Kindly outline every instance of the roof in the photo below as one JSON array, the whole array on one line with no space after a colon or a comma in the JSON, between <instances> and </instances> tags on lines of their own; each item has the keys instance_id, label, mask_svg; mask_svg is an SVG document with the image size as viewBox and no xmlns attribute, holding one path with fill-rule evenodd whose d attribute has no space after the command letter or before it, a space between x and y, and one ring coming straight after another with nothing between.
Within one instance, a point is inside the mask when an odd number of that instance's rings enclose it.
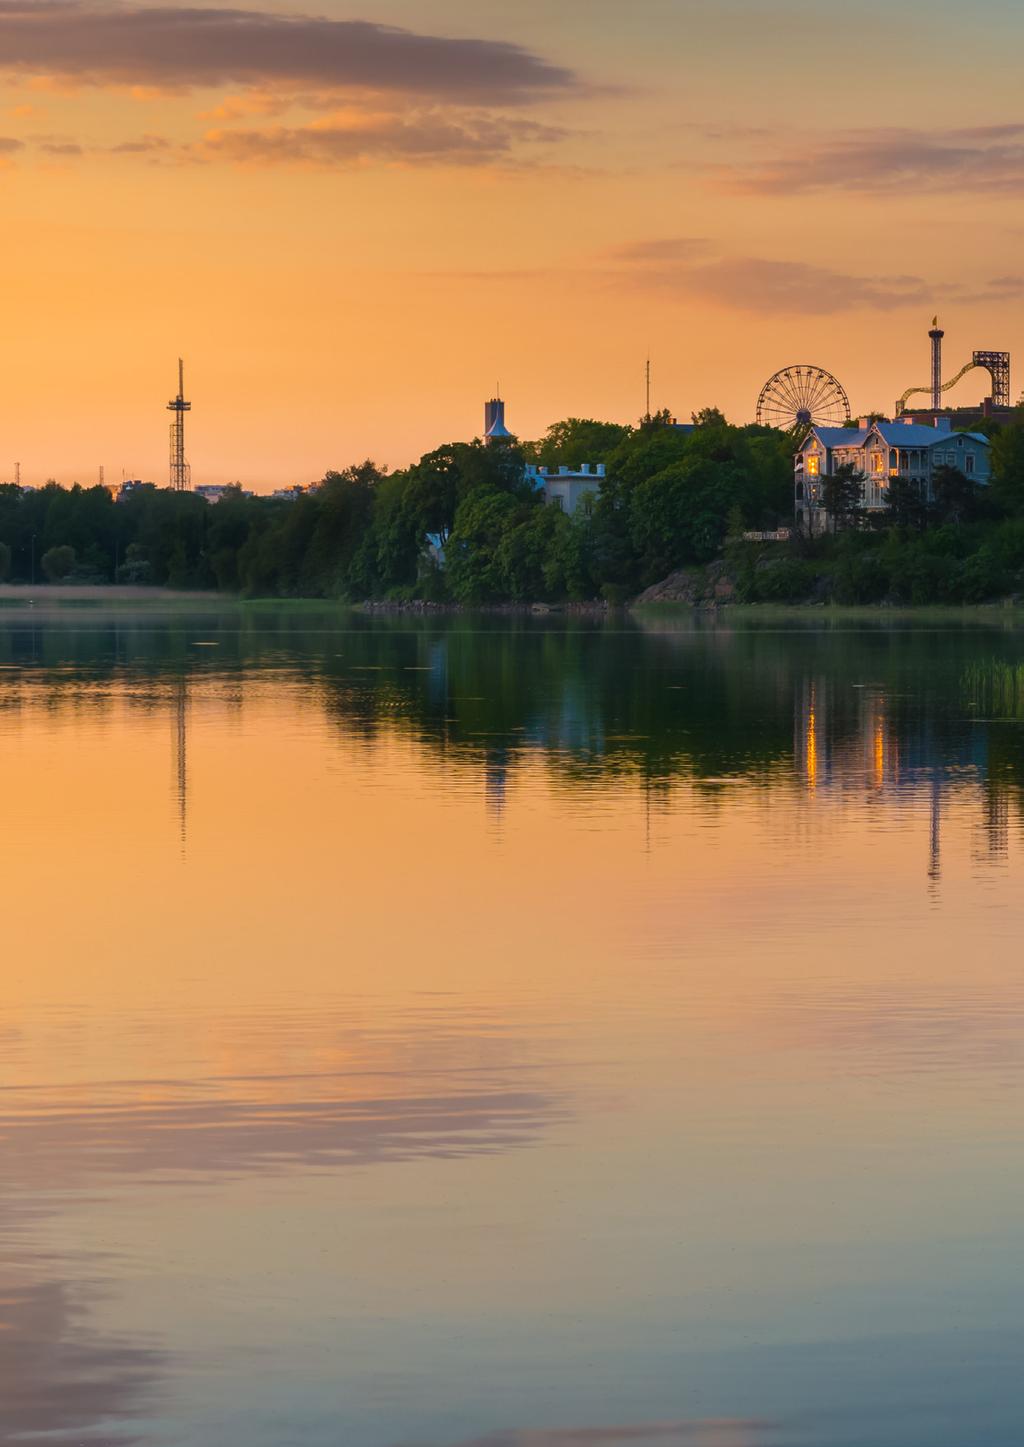
<instances>
[{"instance_id":1,"label":"roof","mask_svg":"<svg viewBox=\"0 0 1024 1447\"><path fill-rule=\"evenodd\" d=\"M808 435L808 439L812 436L828 449L837 446L862 445L868 434L868 430L839 427L814 427Z\"/></svg>"},{"instance_id":2,"label":"roof","mask_svg":"<svg viewBox=\"0 0 1024 1447\"><path fill-rule=\"evenodd\" d=\"M984 434L955 432L926 425L882 421L867 429L856 429L829 427L813 427L807 438L813 437L826 448L847 447L862 447L872 432L876 432L888 446L899 447L927 448L940 443L947 445L954 437L968 437L987 446L991 443Z\"/></svg>"},{"instance_id":3,"label":"roof","mask_svg":"<svg viewBox=\"0 0 1024 1447\"><path fill-rule=\"evenodd\" d=\"M885 442L892 446L901 447L928 447L938 441L948 441L952 432L921 424L910 424L895 422L882 422L875 424L875 429Z\"/></svg>"}]
</instances>

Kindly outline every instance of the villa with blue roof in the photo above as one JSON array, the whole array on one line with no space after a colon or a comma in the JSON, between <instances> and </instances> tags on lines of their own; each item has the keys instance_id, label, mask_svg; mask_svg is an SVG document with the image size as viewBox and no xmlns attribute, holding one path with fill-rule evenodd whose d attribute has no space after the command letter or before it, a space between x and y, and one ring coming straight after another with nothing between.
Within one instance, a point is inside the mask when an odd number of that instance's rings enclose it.
<instances>
[{"instance_id":1,"label":"villa with blue roof","mask_svg":"<svg viewBox=\"0 0 1024 1447\"><path fill-rule=\"evenodd\" d=\"M981 486L989 483L991 472L989 439L979 432L952 432L949 417L937 417L934 426L921 425L910 419L893 422L860 420L858 428L812 427L794 459L795 514L798 526L808 533L821 533L831 525L823 500L823 480L843 465L851 465L863 479L862 507L870 513L886 509L891 479L899 477L918 483L924 501L933 500L933 477L942 466L955 468Z\"/></svg>"}]
</instances>

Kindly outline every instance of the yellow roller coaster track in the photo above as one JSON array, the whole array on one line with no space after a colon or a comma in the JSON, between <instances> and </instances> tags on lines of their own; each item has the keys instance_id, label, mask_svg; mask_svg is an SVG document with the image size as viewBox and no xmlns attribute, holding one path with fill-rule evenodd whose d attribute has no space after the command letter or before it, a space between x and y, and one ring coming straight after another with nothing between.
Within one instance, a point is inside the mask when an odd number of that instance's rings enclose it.
<instances>
[{"instance_id":1,"label":"yellow roller coaster track","mask_svg":"<svg viewBox=\"0 0 1024 1447\"><path fill-rule=\"evenodd\" d=\"M942 384L940 391L944 393L952 388L970 371L979 367L984 370L991 370L982 363L972 359L966 364L948 381ZM902 413L905 409L907 401L914 395L925 393L930 395L932 391L931 386L922 386L907 389L898 401L897 412Z\"/></svg>"}]
</instances>

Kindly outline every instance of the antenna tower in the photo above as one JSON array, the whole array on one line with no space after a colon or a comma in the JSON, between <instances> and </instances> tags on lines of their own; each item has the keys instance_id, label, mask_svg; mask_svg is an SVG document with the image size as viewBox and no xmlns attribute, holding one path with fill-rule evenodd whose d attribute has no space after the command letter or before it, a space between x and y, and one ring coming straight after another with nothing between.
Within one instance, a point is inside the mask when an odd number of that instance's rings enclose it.
<instances>
[{"instance_id":1,"label":"antenna tower","mask_svg":"<svg viewBox=\"0 0 1024 1447\"><path fill-rule=\"evenodd\" d=\"M191 410L191 403L184 398L183 372L183 361L179 357L178 364L178 395L167 404L168 409L175 414L170 429L170 486L174 491L187 491L191 485L191 473L190 466L185 457L184 432L184 414Z\"/></svg>"},{"instance_id":2,"label":"antenna tower","mask_svg":"<svg viewBox=\"0 0 1024 1447\"><path fill-rule=\"evenodd\" d=\"M649 422L651 418L651 364L650 357L648 356L645 369L646 401L645 420Z\"/></svg>"}]
</instances>

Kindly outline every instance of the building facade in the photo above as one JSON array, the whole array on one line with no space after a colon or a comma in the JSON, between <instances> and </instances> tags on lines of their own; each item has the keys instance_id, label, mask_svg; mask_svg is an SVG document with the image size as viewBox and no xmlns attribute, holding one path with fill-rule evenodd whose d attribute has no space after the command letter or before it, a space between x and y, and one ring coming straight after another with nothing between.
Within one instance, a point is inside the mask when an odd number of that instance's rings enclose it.
<instances>
[{"instance_id":1,"label":"building facade","mask_svg":"<svg viewBox=\"0 0 1024 1447\"><path fill-rule=\"evenodd\" d=\"M797 523L808 533L826 532L830 524L824 503L824 480L843 466L851 466L863 480L862 509L877 513L887 508L891 479L900 478L918 483L923 501L933 501L933 477L942 466L955 468L979 485L988 485L991 473L989 439L980 433L952 431L948 418L937 417L934 426L924 426L910 419L893 422L862 420L857 428L812 428L794 458L794 504Z\"/></svg>"},{"instance_id":2,"label":"building facade","mask_svg":"<svg viewBox=\"0 0 1024 1447\"><path fill-rule=\"evenodd\" d=\"M576 468L561 466L556 471L530 464L526 469L526 480L538 491L543 491L545 503L572 515L580 508L586 510L593 507L605 479L605 464L582 464Z\"/></svg>"}]
</instances>

